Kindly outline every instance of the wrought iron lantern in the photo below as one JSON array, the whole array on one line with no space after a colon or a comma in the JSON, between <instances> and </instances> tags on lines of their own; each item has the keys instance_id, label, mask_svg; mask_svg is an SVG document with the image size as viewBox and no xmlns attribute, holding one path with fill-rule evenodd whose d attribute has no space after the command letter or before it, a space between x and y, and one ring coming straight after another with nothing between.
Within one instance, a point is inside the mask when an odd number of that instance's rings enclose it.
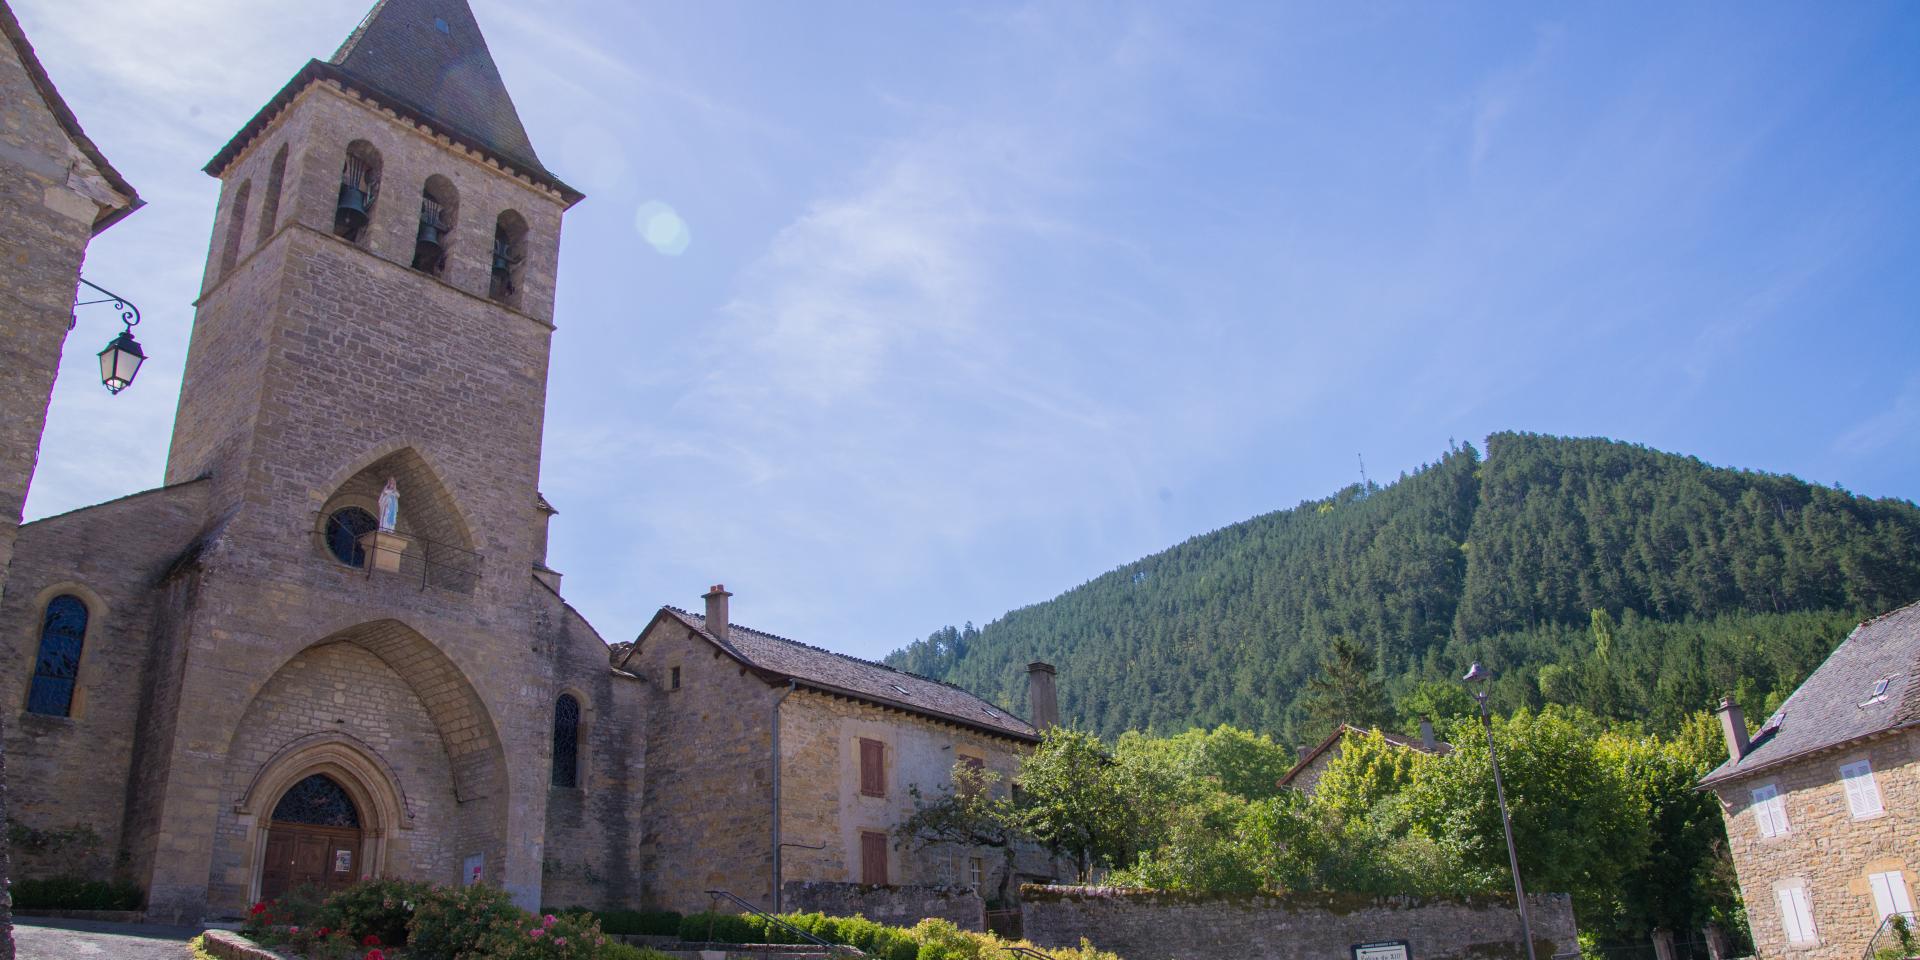
<instances>
[{"instance_id":1,"label":"wrought iron lantern","mask_svg":"<svg viewBox=\"0 0 1920 960\"><path fill-rule=\"evenodd\" d=\"M141 318L137 307L124 298L80 277L79 282L105 295L102 299L75 302L75 307L104 303L109 303L120 312L125 329L115 337L98 354L102 382L113 395L130 386L146 356L132 332L132 327L138 324Z\"/></svg>"}]
</instances>

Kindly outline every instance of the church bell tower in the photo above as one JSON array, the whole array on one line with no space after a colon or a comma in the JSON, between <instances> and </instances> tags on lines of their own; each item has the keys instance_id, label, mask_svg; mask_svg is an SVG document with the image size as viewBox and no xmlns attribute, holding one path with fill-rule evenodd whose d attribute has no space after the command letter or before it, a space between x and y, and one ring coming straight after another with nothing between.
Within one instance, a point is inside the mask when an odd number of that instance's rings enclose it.
<instances>
[{"instance_id":1,"label":"church bell tower","mask_svg":"<svg viewBox=\"0 0 1920 960\"><path fill-rule=\"evenodd\" d=\"M236 535L285 536L305 526L322 541L343 502L366 508L384 479L394 479L413 526L409 548L425 579L452 577L464 554L522 570L538 549L537 479L561 215L582 196L541 165L465 0L381 0L330 59L310 61L206 166L222 185L167 466L168 483L211 477L213 510L234 510Z\"/></svg>"}]
</instances>

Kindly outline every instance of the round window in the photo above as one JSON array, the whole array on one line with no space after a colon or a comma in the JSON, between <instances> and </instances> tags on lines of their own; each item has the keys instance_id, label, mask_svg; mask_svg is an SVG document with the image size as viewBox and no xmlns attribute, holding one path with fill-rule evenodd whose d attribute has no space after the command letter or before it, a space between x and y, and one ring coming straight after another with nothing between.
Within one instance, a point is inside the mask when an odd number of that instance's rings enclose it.
<instances>
[{"instance_id":1,"label":"round window","mask_svg":"<svg viewBox=\"0 0 1920 960\"><path fill-rule=\"evenodd\" d=\"M326 544L331 554L342 563L355 567L362 567L367 563L366 551L362 544L362 538L376 529L377 525L372 513L357 507L347 507L336 511L328 517L325 530Z\"/></svg>"}]
</instances>

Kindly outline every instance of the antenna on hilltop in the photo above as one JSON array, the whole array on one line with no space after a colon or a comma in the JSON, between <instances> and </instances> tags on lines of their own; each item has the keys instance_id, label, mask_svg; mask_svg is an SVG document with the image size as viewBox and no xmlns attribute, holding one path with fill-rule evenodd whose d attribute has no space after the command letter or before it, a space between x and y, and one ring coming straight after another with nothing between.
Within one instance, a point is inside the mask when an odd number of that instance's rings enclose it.
<instances>
[{"instance_id":1,"label":"antenna on hilltop","mask_svg":"<svg viewBox=\"0 0 1920 960\"><path fill-rule=\"evenodd\" d=\"M1364 492L1371 488L1366 474L1363 455L1357 453L1356 456L1359 462L1362 491Z\"/></svg>"}]
</instances>

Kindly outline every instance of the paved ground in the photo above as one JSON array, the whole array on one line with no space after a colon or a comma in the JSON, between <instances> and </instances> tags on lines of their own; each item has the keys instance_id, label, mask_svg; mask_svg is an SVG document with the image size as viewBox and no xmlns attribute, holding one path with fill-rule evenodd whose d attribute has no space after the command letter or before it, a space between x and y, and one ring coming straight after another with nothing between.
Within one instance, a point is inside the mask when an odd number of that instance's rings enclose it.
<instances>
[{"instance_id":1,"label":"paved ground","mask_svg":"<svg viewBox=\"0 0 1920 960\"><path fill-rule=\"evenodd\" d=\"M190 956L185 942L201 932L191 928L38 918L15 918L15 939L18 960L185 960Z\"/></svg>"}]
</instances>

